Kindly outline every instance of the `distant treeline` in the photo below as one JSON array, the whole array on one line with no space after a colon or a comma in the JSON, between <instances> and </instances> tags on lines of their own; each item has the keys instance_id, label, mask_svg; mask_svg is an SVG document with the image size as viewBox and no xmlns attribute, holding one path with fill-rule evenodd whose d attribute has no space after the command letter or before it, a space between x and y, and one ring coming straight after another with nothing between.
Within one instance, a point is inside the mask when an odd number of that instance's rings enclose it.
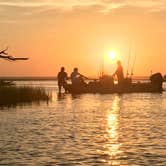
<instances>
[{"instance_id":1,"label":"distant treeline","mask_svg":"<svg viewBox=\"0 0 166 166\"><path fill-rule=\"evenodd\" d=\"M33 77L29 76L27 77L0 77L0 80L13 81L41 81L39 80L43 81L46 80L44 81L53 80L57 80L57 77L49 76L51 77Z\"/></svg>"},{"instance_id":2,"label":"distant treeline","mask_svg":"<svg viewBox=\"0 0 166 166\"><path fill-rule=\"evenodd\" d=\"M56 75L55 77L53 76L43 77L45 76L39 77L33 77L30 76L26 77L0 77L0 80L15 81L46 81L57 80L57 79ZM149 79L149 76L133 76L133 78L132 76L133 80L145 80ZM89 77L89 80L98 79L98 77L96 76L93 76Z\"/></svg>"}]
</instances>

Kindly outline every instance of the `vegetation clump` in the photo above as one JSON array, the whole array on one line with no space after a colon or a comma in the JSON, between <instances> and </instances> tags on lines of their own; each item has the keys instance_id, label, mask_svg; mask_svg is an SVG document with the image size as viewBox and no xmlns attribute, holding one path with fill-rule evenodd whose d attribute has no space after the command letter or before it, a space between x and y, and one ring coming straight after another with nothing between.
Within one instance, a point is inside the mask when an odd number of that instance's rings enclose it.
<instances>
[{"instance_id":1,"label":"vegetation clump","mask_svg":"<svg viewBox=\"0 0 166 166\"><path fill-rule=\"evenodd\" d=\"M32 103L36 102L39 103L41 101L49 101L51 99L51 95L43 88L37 87L30 87L26 86L22 87L12 86L0 86L0 107L9 106L14 106L23 103Z\"/></svg>"}]
</instances>

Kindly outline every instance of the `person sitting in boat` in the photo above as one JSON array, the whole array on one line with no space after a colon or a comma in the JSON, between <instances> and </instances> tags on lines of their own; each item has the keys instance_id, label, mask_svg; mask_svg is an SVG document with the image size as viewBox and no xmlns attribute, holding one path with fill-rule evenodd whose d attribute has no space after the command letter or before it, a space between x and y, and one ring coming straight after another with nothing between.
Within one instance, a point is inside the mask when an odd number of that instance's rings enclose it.
<instances>
[{"instance_id":1,"label":"person sitting in boat","mask_svg":"<svg viewBox=\"0 0 166 166\"><path fill-rule=\"evenodd\" d=\"M123 84L124 80L124 76L123 69L121 62L122 61L117 61L117 68L113 75L112 74L113 78L116 74L118 81L119 86L120 85Z\"/></svg>"},{"instance_id":2,"label":"person sitting in boat","mask_svg":"<svg viewBox=\"0 0 166 166\"><path fill-rule=\"evenodd\" d=\"M59 72L57 77L58 81L59 93L61 93L61 88L63 87L65 89L64 87L67 83L67 81L68 77L66 71L65 73L65 69L66 68L62 67L61 68L60 72ZM65 90L65 91L66 91L67 90Z\"/></svg>"},{"instance_id":3,"label":"person sitting in boat","mask_svg":"<svg viewBox=\"0 0 166 166\"><path fill-rule=\"evenodd\" d=\"M85 84L84 79L82 78L86 78L86 79L88 78L78 72L78 68L74 68L72 73L71 74L71 81L73 85L78 84Z\"/></svg>"}]
</instances>

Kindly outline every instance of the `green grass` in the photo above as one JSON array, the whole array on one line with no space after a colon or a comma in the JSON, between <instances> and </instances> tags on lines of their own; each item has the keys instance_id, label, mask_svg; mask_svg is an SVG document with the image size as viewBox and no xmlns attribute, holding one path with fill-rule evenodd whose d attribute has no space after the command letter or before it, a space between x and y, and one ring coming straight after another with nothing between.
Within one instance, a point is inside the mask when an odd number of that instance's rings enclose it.
<instances>
[{"instance_id":1,"label":"green grass","mask_svg":"<svg viewBox=\"0 0 166 166\"><path fill-rule=\"evenodd\" d=\"M44 88L36 87L31 87L23 86L25 87L9 86L0 86L0 107L2 107L15 106L19 104L34 103L34 102L39 103L41 101L49 101L51 99L51 95L50 94L46 92Z\"/></svg>"}]
</instances>

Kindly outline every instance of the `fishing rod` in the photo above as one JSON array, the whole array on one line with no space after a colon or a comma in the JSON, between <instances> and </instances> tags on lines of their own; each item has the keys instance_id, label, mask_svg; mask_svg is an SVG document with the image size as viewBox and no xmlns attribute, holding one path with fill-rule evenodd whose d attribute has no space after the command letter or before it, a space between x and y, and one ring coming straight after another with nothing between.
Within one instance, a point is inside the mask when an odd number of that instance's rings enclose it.
<instances>
[{"instance_id":1,"label":"fishing rod","mask_svg":"<svg viewBox=\"0 0 166 166\"><path fill-rule=\"evenodd\" d=\"M131 77L135 74L133 73L134 71L134 69L136 61L136 56L137 58L136 52L133 60L133 64L131 70Z\"/></svg>"},{"instance_id":2,"label":"fishing rod","mask_svg":"<svg viewBox=\"0 0 166 166\"><path fill-rule=\"evenodd\" d=\"M104 73L104 58L101 58L100 61L100 67L99 76L102 77L103 77Z\"/></svg>"},{"instance_id":3,"label":"fishing rod","mask_svg":"<svg viewBox=\"0 0 166 166\"><path fill-rule=\"evenodd\" d=\"M129 50L128 59L127 66L126 77L128 77L129 73L129 66L131 54L131 42L130 44Z\"/></svg>"}]
</instances>

